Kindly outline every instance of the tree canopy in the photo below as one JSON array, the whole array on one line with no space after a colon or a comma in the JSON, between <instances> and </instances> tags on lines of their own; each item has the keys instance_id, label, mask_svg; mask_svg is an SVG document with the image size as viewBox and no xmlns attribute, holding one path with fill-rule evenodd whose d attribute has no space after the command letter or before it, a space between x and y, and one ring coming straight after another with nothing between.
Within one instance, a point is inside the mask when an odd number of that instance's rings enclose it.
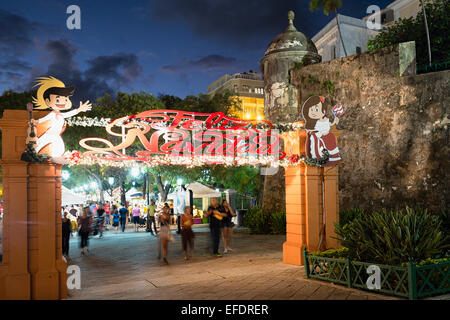
<instances>
[{"instance_id":1,"label":"tree canopy","mask_svg":"<svg viewBox=\"0 0 450 320\"><path fill-rule=\"evenodd\" d=\"M416 17L412 17L405 19L401 19L391 27L382 29L378 35L373 40L369 40L368 45L368 50L373 50L393 45L404 42L415 41L416 45L417 63L420 65L428 63L428 55L427 38L423 10L421 10ZM448 31L450 27L449 19L450 7L450 2L447 0L439 0L429 1L425 2L425 9L427 16L430 38L433 63L445 62L450 60L450 35Z\"/></svg>"}]
</instances>

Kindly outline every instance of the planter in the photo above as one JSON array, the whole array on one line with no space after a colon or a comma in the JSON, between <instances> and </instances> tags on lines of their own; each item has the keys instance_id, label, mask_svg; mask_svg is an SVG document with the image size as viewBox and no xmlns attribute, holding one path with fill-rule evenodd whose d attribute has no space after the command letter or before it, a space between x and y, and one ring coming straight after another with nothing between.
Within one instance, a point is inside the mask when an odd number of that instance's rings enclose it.
<instances>
[{"instance_id":1,"label":"planter","mask_svg":"<svg viewBox=\"0 0 450 320\"><path fill-rule=\"evenodd\" d=\"M193 224L202 224L202 219L200 218L194 218L193 220Z\"/></svg>"},{"instance_id":2,"label":"planter","mask_svg":"<svg viewBox=\"0 0 450 320\"><path fill-rule=\"evenodd\" d=\"M414 263L410 262L405 266L393 266L354 261L350 259L344 259L328 258L315 255L310 255L305 248L304 252L304 256L306 277L318 279L335 283L345 285L351 288L356 288L381 293L414 299L435 295L442 294L450 292L450 261L418 266ZM372 270L369 275L367 271L370 266L377 266L380 271L380 288L369 289L367 283Z\"/></svg>"}]
</instances>

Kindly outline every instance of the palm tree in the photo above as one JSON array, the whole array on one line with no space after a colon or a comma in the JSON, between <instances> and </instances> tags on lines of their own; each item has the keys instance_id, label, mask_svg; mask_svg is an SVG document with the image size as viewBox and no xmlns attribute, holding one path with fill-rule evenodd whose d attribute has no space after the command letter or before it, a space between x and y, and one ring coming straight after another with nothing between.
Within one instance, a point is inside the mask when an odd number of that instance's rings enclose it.
<instances>
[{"instance_id":1,"label":"palm tree","mask_svg":"<svg viewBox=\"0 0 450 320\"><path fill-rule=\"evenodd\" d=\"M342 6L342 0L311 0L310 3L309 7L311 11L314 11L318 9L323 8L323 10L324 14L328 16L330 11L335 13L335 16L338 30L341 41L345 55L346 56L347 56L347 52L345 46L342 35L338 18L338 13L337 9Z\"/></svg>"},{"instance_id":2,"label":"palm tree","mask_svg":"<svg viewBox=\"0 0 450 320\"><path fill-rule=\"evenodd\" d=\"M424 0L421 0L421 3L423 11L425 25L427 37L428 44L429 60L429 64L431 68L432 57L431 54L431 49L430 38L428 25L426 12L424 2Z\"/></svg>"}]
</instances>

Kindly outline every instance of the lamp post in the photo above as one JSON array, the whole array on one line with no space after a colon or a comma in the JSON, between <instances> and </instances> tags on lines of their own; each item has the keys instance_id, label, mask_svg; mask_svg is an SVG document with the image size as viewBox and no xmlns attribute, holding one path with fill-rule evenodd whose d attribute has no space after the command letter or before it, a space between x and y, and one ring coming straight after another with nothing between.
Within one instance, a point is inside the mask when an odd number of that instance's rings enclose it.
<instances>
[{"instance_id":1,"label":"lamp post","mask_svg":"<svg viewBox=\"0 0 450 320\"><path fill-rule=\"evenodd\" d=\"M65 181L69 179L70 177L70 172L66 170L62 170L62 173L61 173L63 181Z\"/></svg>"}]
</instances>

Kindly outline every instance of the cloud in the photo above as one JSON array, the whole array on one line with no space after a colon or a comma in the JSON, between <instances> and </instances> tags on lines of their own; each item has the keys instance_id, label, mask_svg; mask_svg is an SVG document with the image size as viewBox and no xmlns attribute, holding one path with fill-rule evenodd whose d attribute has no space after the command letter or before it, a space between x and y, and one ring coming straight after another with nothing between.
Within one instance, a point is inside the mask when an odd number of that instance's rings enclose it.
<instances>
[{"instance_id":1,"label":"cloud","mask_svg":"<svg viewBox=\"0 0 450 320\"><path fill-rule=\"evenodd\" d=\"M11 56L21 56L33 45L32 40L32 36L39 31L42 25L38 23L32 22L23 17L7 11L0 9L0 54L4 56L6 55Z\"/></svg>"},{"instance_id":2,"label":"cloud","mask_svg":"<svg viewBox=\"0 0 450 320\"><path fill-rule=\"evenodd\" d=\"M222 55L214 54L206 56L202 57L197 60L182 59L184 60L181 63L177 64L166 65L162 67L162 71L163 70L176 73L191 70L207 71L232 67L236 66L236 58L232 57L227 57Z\"/></svg>"},{"instance_id":3,"label":"cloud","mask_svg":"<svg viewBox=\"0 0 450 320\"><path fill-rule=\"evenodd\" d=\"M53 26L33 22L19 15L0 9L0 71L0 83L9 84L10 88L18 91L29 90L34 86L36 77L50 75L62 80L67 85L73 85L77 87L73 98L75 103L81 100L89 100L93 101L106 93L113 94L122 87L128 87L133 80L140 76L143 70L135 54L120 53L97 56L87 61L87 69L81 70L74 58L78 51L76 47L66 39L45 39L45 35L52 34L58 34ZM29 50L36 49L43 53L49 62L47 66L40 64L32 66L29 62L25 61L23 57ZM146 80L149 84L151 77L147 76ZM43 40L36 37L44 35Z\"/></svg>"},{"instance_id":4,"label":"cloud","mask_svg":"<svg viewBox=\"0 0 450 320\"><path fill-rule=\"evenodd\" d=\"M43 25L38 23L32 22L25 18L13 13L0 9L0 69L7 71L0 74L1 83L12 83L14 88L19 87L21 82L27 77L27 73L31 70L31 66L22 58L25 53L33 47L33 37L43 29Z\"/></svg>"},{"instance_id":5,"label":"cloud","mask_svg":"<svg viewBox=\"0 0 450 320\"><path fill-rule=\"evenodd\" d=\"M139 63L136 55L132 54L121 53L99 56L87 61L88 67L82 71L74 60L77 50L67 39L49 40L44 47L47 54L51 61L45 73L37 75L35 71L30 78L28 84L29 88L34 85L35 76L46 76L50 75L62 80L67 85L74 85L76 88L73 98L74 104L78 104L78 101L83 101L88 100L93 101L97 98L107 93L113 94L122 87L127 86L141 74L143 68Z\"/></svg>"},{"instance_id":6,"label":"cloud","mask_svg":"<svg viewBox=\"0 0 450 320\"><path fill-rule=\"evenodd\" d=\"M0 69L5 70L23 71L27 71L31 70L31 67L29 63L19 59L12 59L4 62L0 62Z\"/></svg>"},{"instance_id":7,"label":"cloud","mask_svg":"<svg viewBox=\"0 0 450 320\"><path fill-rule=\"evenodd\" d=\"M180 0L166 0L164 1L150 1L150 18L162 21L183 21L188 24L197 35L223 43L228 43L235 46L246 47L263 46L268 45L267 40L284 31L288 24L287 17L287 12L293 9L296 13L295 24L299 30L304 31L310 29L307 22L308 11L306 0L302 10L295 10L301 3L297 0L268 0L264 1L258 0L194 0L190 1Z\"/></svg>"},{"instance_id":8,"label":"cloud","mask_svg":"<svg viewBox=\"0 0 450 320\"><path fill-rule=\"evenodd\" d=\"M134 80L140 75L143 69L139 63L136 55L134 54L118 53L118 54L107 56L100 56L88 61L90 67L85 73L88 78L94 78L114 81L117 86L128 85L129 81Z\"/></svg>"}]
</instances>

